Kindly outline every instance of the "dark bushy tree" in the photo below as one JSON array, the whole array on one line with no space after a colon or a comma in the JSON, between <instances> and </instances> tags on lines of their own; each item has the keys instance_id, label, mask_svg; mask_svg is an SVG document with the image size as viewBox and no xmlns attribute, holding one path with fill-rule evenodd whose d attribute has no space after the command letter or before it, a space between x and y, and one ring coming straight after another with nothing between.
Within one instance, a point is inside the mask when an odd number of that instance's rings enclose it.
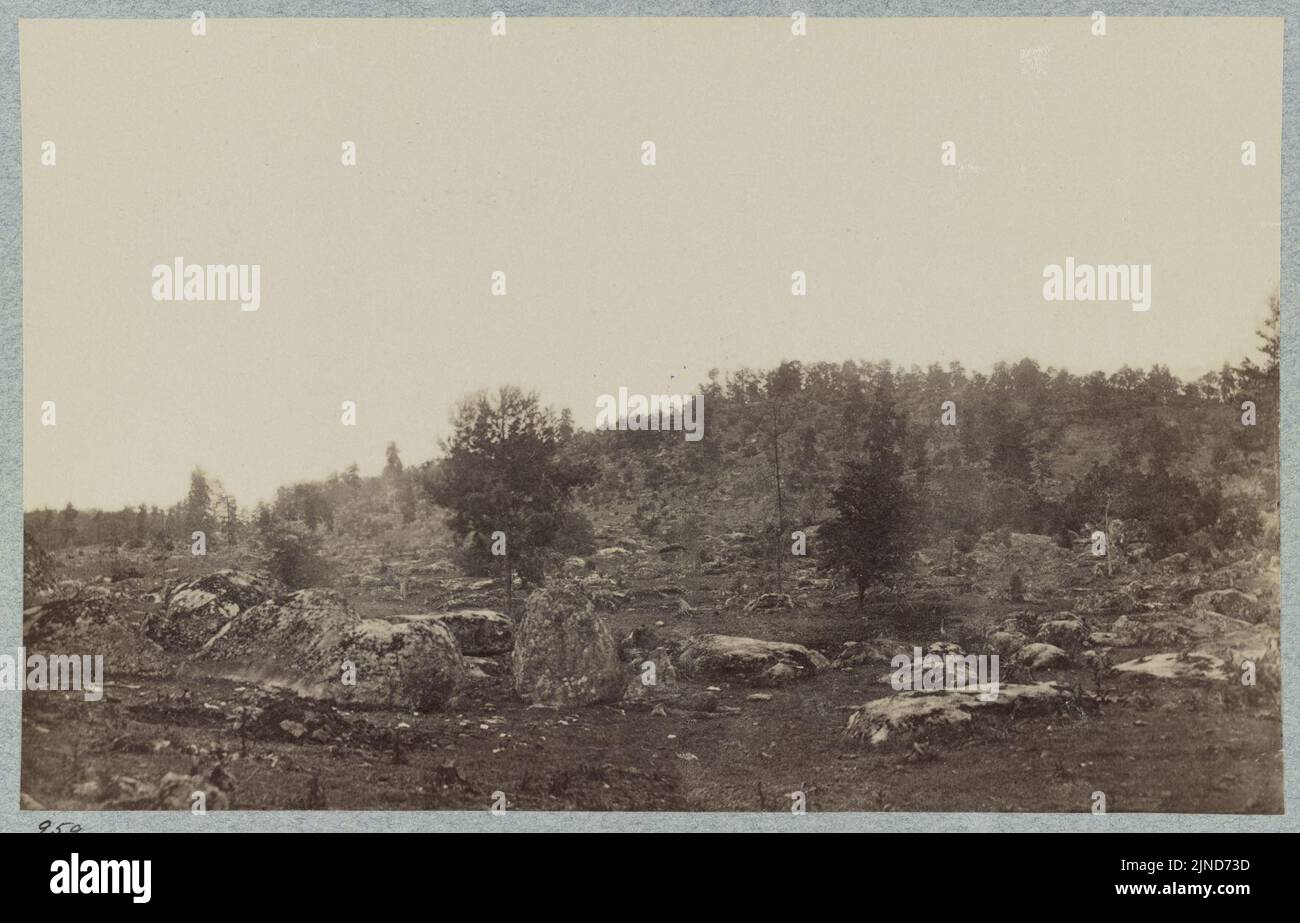
<instances>
[{"instance_id":1,"label":"dark bushy tree","mask_svg":"<svg viewBox=\"0 0 1300 923\"><path fill-rule=\"evenodd\" d=\"M320 555L320 537L300 521L286 521L273 516L266 507L261 507L257 519L258 537L266 558L267 568L272 575L293 590L325 584L328 578L328 570L324 560Z\"/></svg>"},{"instance_id":2,"label":"dark bushy tree","mask_svg":"<svg viewBox=\"0 0 1300 923\"><path fill-rule=\"evenodd\" d=\"M454 414L452 436L443 442L444 458L426 468L421 482L428 499L448 510L448 525L459 538L476 537L490 548L493 532L506 533L504 563L509 591L516 570L527 582L538 583L543 579L542 554L556 543L557 533L564 523L574 489L594 480L594 472L565 452L568 431L558 415L539 405L538 395L507 385L494 398L483 392L463 400Z\"/></svg>"}]
</instances>

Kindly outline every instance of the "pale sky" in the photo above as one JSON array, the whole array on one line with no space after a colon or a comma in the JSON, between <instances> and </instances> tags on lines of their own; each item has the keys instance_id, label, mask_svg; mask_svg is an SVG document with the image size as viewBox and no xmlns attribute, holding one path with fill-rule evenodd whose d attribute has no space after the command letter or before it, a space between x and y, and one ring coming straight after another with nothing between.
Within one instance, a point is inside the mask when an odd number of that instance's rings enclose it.
<instances>
[{"instance_id":1,"label":"pale sky","mask_svg":"<svg viewBox=\"0 0 1300 923\"><path fill-rule=\"evenodd\" d=\"M209 20L207 36L191 36L188 22L24 20L20 29L24 216L25 506L117 507L142 501L167 505L185 495L190 468L199 463L247 505L294 480L321 478L355 460L375 474L392 439L410 464L434 455L456 399L477 388L522 384L590 429L600 393L692 391L713 368L887 358L904 365L961 360L970 370L1025 356L1078 372L1165 363L1185 379L1251 354L1280 268L1281 19L1109 19L1106 37L1092 36L1088 19L810 20L807 36L791 36L788 19L510 19L506 37L491 37L487 20ZM1070 257L1082 263L1151 263L1152 310L1138 314L1126 304L1043 301L1042 268ZM188 262L260 264L262 305L153 301L151 268L181 256ZM356 401L358 426L340 425L342 401ZM790 295L792 271L808 273L807 296ZM57 426L40 426L41 403L56 401ZM342 142L356 142L357 166L340 164ZM1256 142L1258 165L1242 166L1241 144ZM506 272L507 295L490 294L494 270ZM943 142L956 143L957 166L940 164ZM644 140L656 143L657 164L641 165ZM40 163L45 140L56 142L56 165Z\"/></svg>"}]
</instances>

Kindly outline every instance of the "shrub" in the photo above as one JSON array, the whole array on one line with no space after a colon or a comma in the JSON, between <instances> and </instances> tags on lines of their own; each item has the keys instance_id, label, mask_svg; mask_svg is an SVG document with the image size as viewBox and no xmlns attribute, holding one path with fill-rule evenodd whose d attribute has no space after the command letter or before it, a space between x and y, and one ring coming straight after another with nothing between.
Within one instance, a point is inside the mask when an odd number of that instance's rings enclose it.
<instances>
[{"instance_id":1,"label":"shrub","mask_svg":"<svg viewBox=\"0 0 1300 923\"><path fill-rule=\"evenodd\" d=\"M596 543L594 531L591 521L586 515L576 510L568 510L560 514L554 545L556 551L566 555L587 555L595 550Z\"/></svg>"},{"instance_id":2,"label":"shrub","mask_svg":"<svg viewBox=\"0 0 1300 923\"><path fill-rule=\"evenodd\" d=\"M261 528L259 537L267 557L267 567L273 577L293 589L324 585L328 579L328 568L319 555L320 538L302 523L272 519Z\"/></svg>"},{"instance_id":3,"label":"shrub","mask_svg":"<svg viewBox=\"0 0 1300 923\"><path fill-rule=\"evenodd\" d=\"M451 556L453 561L461 572L468 576L479 577L501 577L503 564L501 558L492 556L488 545L470 540L458 544L454 549Z\"/></svg>"},{"instance_id":4,"label":"shrub","mask_svg":"<svg viewBox=\"0 0 1300 923\"><path fill-rule=\"evenodd\" d=\"M663 510L655 501L641 501L635 510L632 519L633 524L637 531L647 538L654 539L659 537L663 521Z\"/></svg>"},{"instance_id":5,"label":"shrub","mask_svg":"<svg viewBox=\"0 0 1300 923\"><path fill-rule=\"evenodd\" d=\"M109 571L109 575L112 582L119 582L126 579L139 578L144 576L143 572L139 569L118 557L114 557L110 564Z\"/></svg>"}]
</instances>

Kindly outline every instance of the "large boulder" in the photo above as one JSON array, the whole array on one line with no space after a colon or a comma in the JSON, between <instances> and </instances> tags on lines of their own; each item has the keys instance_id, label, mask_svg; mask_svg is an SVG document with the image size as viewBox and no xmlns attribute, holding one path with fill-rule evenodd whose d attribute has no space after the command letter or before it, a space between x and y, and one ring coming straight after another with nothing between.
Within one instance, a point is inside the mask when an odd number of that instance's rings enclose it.
<instances>
[{"instance_id":1,"label":"large boulder","mask_svg":"<svg viewBox=\"0 0 1300 923\"><path fill-rule=\"evenodd\" d=\"M617 700L622 696L625 682L616 644L609 630L581 588L572 584L556 583L530 594L526 606L526 614L517 632L512 655L512 671L516 693L531 703L569 707Z\"/></svg>"},{"instance_id":2,"label":"large boulder","mask_svg":"<svg viewBox=\"0 0 1300 923\"><path fill-rule=\"evenodd\" d=\"M1280 639L1276 629L1239 622L1241 628L1219 633L1188 650L1152 654L1116 665L1114 669L1120 672L1146 675L1164 679L1188 679L1222 681L1242 679L1247 665L1251 668L1255 684L1275 690L1280 684Z\"/></svg>"},{"instance_id":3,"label":"large boulder","mask_svg":"<svg viewBox=\"0 0 1300 923\"><path fill-rule=\"evenodd\" d=\"M804 679L829 666L827 659L819 653L797 644L714 634L706 634L691 638L683 647L678 656L678 667L688 676L731 680L762 685L778 684L795 679Z\"/></svg>"},{"instance_id":4,"label":"large boulder","mask_svg":"<svg viewBox=\"0 0 1300 923\"><path fill-rule=\"evenodd\" d=\"M1053 713L1063 708L1074 696L1067 686L1055 683L1003 684L994 696L987 688L973 687L932 692L904 692L872 701L852 712L843 734L851 740L877 745L924 736L969 732L978 718L1000 715L1020 716L1035 713Z\"/></svg>"},{"instance_id":5,"label":"large boulder","mask_svg":"<svg viewBox=\"0 0 1300 923\"><path fill-rule=\"evenodd\" d=\"M165 675L175 670L179 663L157 644L141 635L137 627L131 623L115 598L105 589L88 589L75 598L56 599L24 612L23 643L34 652L49 654L55 652L103 657L103 679L110 681L126 675Z\"/></svg>"},{"instance_id":6,"label":"large boulder","mask_svg":"<svg viewBox=\"0 0 1300 923\"><path fill-rule=\"evenodd\" d=\"M1200 679L1222 681L1228 679L1222 661L1210 654L1194 651L1151 654L1115 665L1114 670L1121 673L1141 674L1166 679Z\"/></svg>"},{"instance_id":7,"label":"large boulder","mask_svg":"<svg viewBox=\"0 0 1300 923\"><path fill-rule=\"evenodd\" d=\"M470 674L455 639L446 626L430 621L391 622L380 619L362 619L345 634L334 652L322 661L321 670L336 685L341 663L355 664L355 681L333 691L332 697L342 702L426 709L438 708L450 701Z\"/></svg>"},{"instance_id":8,"label":"large boulder","mask_svg":"<svg viewBox=\"0 0 1300 923\"><path fill-rule=\"evenodd\" d=\"M305 695L359 705L422 708L437 708L447 703L467 679L467 669L455 639L445 625L431 619L396 622L361 618L337 592L323 589L307 589L271 600L244 612L217 631L195 656L197 660L217 662L227 675L285 685Z\"/></svg>"},{"instance_id":9,"label":"large boulder","mask_svg":"<svg viewBox=\"0 0 1300 923\"><path fill-rule=\"evenodd\" d=\"M265 602L280 589L274 584L250 574L233 570L224 570L175 585L167 596L163 609L150 614L143 625L145 634L168 650L184 653L194 652L232 619L244 611Z\"/></svg>"},{"instance_id":10,"label":"large boulder","mask_svg":"<svg viewBox=\"0 0 1300 923\"><path fill-rule=\"evenodd\" d=\"M1028 638L1022 633L1016 630L1007 628L997 628L988 634L987 640L991 650L1004 659L1009 659L1017 655L1020 650L1028 643Z\"/></svg>"},{"instance_id":11,"label":"large boulder","mask_svg":"<svg viewBox=\"0 0 1300 923\"><path fill-rule=\"evenodd\" d=\"M117 613L117 608L107 591L88 591L76 597L56 599L25 611L23 621L23 642L28 646L46 644L54 637L75 636L92 627L105 625L113 621Z\"/></svg>"},{"instance_id":12,"label":"large boulder","mask_svg":"<svg viewBox=\"0 0 1300 923\"><path fill-rule=\"evenodd\" d=\"M514 625L511 619L496 611L485 609L468 609L449 612L402 616L403 620L436 622L447 628L456 640L462 653L473 656L489 656L510 651L514 645Z\"/></svg>"}]
</instances>

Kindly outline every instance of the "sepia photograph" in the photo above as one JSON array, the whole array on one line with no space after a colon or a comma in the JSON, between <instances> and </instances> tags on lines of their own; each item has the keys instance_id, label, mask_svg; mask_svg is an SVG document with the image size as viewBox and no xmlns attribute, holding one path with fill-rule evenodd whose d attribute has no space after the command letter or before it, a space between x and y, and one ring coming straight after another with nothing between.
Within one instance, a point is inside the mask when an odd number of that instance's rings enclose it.
<instances>
[{"instance_id":1,"label":"sepia photograph","mask_svg":"<svg viewBox=\"0 0 1300 923\"><path fill-rule=\"evenodd\" d=\"M21 109L21 646L0 651L0 685L22 704L15 800L34 828L133 811L202 819L223 812L695 815L947 814L1110 815L1284 816L1287 809L1283 724L1283 19L1275 16L818 17L792 10L754 17L519 16L487 10L466 19L234 18L175 11L170 19L29 18L18 21Z\"/></svg>"}]
</instances>

